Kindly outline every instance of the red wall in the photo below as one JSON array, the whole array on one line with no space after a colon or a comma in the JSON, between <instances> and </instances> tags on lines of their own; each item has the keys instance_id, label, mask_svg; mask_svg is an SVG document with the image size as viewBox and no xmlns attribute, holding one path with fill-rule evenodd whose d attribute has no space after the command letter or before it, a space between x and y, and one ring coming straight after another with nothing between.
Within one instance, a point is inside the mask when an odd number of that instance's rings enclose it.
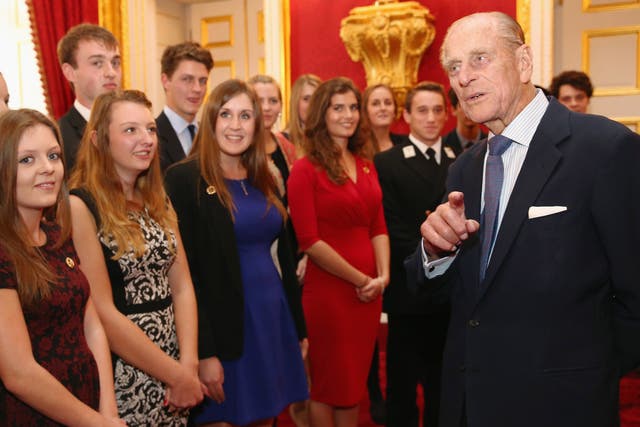
<instances>
[{"instance_id":1,"label":"red wall","mask_svg":"<svg viewBox=\"0 0 640 427\"><path fill-rule=\"evenodd\" d=\"M313 73L324 79L340 76L350 77L360 88L366 87L365 73L362 64L351 61L339 36L340 22L353 7L372 5L374 0L290 0L291 44L291 75L292 83L300 74ZM516 0L485 0L481 3L464 0L418 0L435 17L436 35L434 42L425 51L418 73L418 80L433 80L442 83L448 88L448 81L439 63L438 56L441 43L449 25L458 18L474 12L498 10L515 17L516 11ZM445 128L449 129L454 126L454 120L450 120Z\"/></svg>"}]
</instances>

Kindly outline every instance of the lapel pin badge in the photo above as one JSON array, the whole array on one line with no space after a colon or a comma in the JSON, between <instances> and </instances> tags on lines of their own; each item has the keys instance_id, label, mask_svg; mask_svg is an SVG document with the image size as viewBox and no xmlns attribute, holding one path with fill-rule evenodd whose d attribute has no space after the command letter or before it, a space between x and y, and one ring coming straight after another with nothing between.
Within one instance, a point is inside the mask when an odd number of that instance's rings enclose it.
<instances>
[{"instance_id":1,"label":"lapel pin badge","mask_svg":"<svg viewBox=\"0 0 640 427\"><path fill-rule=\"evenodd\" d=\"M413 145L408 145L404 147L403 148L403 154L405 159L415 157L416 155L415 149Z\"/></svg>"},{"instance_id":2,"label":"lapel pin badge","mask_svg":"<svg viewBox=\"0 0 640 427\"><path fill-rule=\"evenodd\" d=\"M444 151L447 157L451 159L453 159L456 157L454 152L453 151L451 147L447 146L445 146L444 149Z\"/></svg>"}]
</instances>

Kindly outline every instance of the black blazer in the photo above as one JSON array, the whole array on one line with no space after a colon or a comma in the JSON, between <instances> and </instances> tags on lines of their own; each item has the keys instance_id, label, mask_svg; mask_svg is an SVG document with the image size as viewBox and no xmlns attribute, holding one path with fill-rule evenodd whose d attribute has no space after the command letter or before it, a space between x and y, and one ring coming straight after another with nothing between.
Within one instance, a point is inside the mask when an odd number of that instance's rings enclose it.
<instances>
[{"instance_id":1,"label":"black blazer","mask_svg":"<svg viewBox=\"0 0 640 427\"><path fill-rule=\"evenodd\" d=\"M445 183L448 169L455 159L447 156L443 144L441 150L441 164L435 167L419 151L418 147L411 143L408 137L404 136L390 149L379 153L373 158L383 195L383 205L390 241L391 253L390 282L383 299L384 312L395 314L410 314L415 315L433 312L446 311L446 305L431 305L428 298L412 295L407 288L406 277L403 263L406 257L412 254L421 238L419 228L425 218L425 210L433 210L442 201L445 190ZM405 147L413 147L415 156L405 157Z\"/></svg>"},{"instance_id":2,"label":"black blazer","mask_svg":"<svg viewBox=\"0 0 640 427\"><path fill-rule=\"evenodd\" d=\"M73 105L66 114L60 118L58 123L60 128L64 146L65 164L65 168L67 176L75 164L78 150L87 124L87 122L84 118Z\"/></svg>"},{"instance_id":3,"label":"black blazer","mask_svg":"<svg viewBox=\"0 0 640 427\"><path fill-rule=\"evenodd\" d=\"M456 155L460 155L464 150L462 146L460 138L459 138L455 128L443 137L443 143L451 147ZM480 135L480 140L487 138L487 134L481 130Z\"/></svg>"},{"instance_id":4,"label":"black blazer","mask_svg":"<svg viewBox=\"0 0 640 427\"><path fill-rule=\"evenodd\" d=\"M207 194L208 184L201 178L197 161L193 160L170 167L166 175L166 189L179 218L179 227L187 256L198 303L199 331L199 357L202 359L215 356L225 360L239 359L243 351L243 315L244 305L241 272L232 220L228 211L221 203L217 194ZM306 327L302 311L300 287L295 274L295 266L286 229L284 225L278 241L278 258L282 274L283 285L300 340L306 337Z\"/></svg>"},{"instance_id":5,"label":"black blazer","mask_svg":"<svg viewBox=\"0 0 640 427\"><path fill-rule=\"evenodd\" d=\"M164 172L171 165L185 158L185 153L176 133L163 110L156 119L156 123L158 132L158 141L161 170Z\"/></svg>"},{"instance_id":6,"label":"black blazer","mask_svg":"<svg viewBox=\"0 0 640 427\"><path fill-rule=\"evenodd\" d=\"M640 167L640 137L624 126L602 117L573 113L550 97L550 104L533 138L504 215L484 281L479 283L480 245L477 234L465 242L448 272L452 314L444 356L441 427L459 427L463 404L470 424L476 427L512 427L567 426L600 427L617 425L619 376L640 363ZM450 169L447 191L464 191L466 217L479 220L485 144L481 143L465 152ZM417 252L407 261L408 275L417 285L425 276ZM564 206L568 210L530 219L530 206ZM430 281L425 287L441 296L445 291Z\"/></svg>"}]
</instances>

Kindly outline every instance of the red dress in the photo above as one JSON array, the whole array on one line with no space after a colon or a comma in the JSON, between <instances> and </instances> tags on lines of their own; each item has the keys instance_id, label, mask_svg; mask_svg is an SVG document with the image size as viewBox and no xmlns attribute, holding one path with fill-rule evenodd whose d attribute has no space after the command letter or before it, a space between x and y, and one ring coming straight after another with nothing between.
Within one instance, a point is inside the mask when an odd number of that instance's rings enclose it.
<instances>
[{"instance_id":1,"label":"red dress","mask_svg":"<svg viewBox=\"0 0 640 427\"><path fill-rule=\"evenodd\" d=\"M354 285L327 272L309 260L303 290L303 307L308 330L311 385L311 399L334 406L352 406L358 404L365 395L366 381L378 328L381 309L381 297L369 303L363 303L358 299ZM288 181L289 208L301 250L305 250L319 240L326 242L353 266L371 277L377 276L375 258L371 237L387 233L382 206L382 195L376 172L372 163L356 157L357 178L355 183L349 179L342 185L337 185L330 181L325 171L314 165L306 156L295 163Z\"/></svg>"},{"instance_id":2,"label":"red dress","mask_svg":"<svg viewBox=\"0 0 640 427\"><path fill-rule=\"evenodd\" d=\"M22 307L31 342L34 358L41 365L80 400L94 409L98 411L99 399L99 383L97 365L85 339L84 330L84 316L86 304L90 294L88 282L79 267L78 259L70 239L59 248L53 248L59 234L58 226L42 224L47 236L47 243L40 249L52 272L58 276L50 297L30 310ZM18 426L23 427L59 426L60 424L41 414L8 392L0 381L0 427ZM5 251L0 246L0 288L17 288L15 270ZM12 325L0 325L3 329Z\"/></svg>"}]
</instances>

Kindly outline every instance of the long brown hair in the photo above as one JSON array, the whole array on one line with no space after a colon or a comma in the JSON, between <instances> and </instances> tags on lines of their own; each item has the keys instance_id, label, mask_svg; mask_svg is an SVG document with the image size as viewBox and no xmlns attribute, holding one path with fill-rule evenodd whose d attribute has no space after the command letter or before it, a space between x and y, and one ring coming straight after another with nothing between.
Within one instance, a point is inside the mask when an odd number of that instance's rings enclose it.
<instances>
[{"instance_id":1,"label":"long brown hair","mask_svg":"<svg viewBox=\"0 0 640 427\"><path fill-rule=\"evenodd\" d=\"M208 185L214 186L221 202L229 211L233 220L236 208L225 182L222 168L220 162L220 149L216 134L216 125L220 110L227 102L238 95L245 94L249 97L253 107L255 126L251 144L241 156L241 163L247 171L248 178L252 185L261 191L266 196L268 209L272 205L276 207L282 216L286 219L286 211L276 194L275 182L268 168L268 162L265 148L264 127L261 109L256 95L251 86L241 80L231 79L221 83L212 90L203 111L202 122L193 144L190 154L187 160L194 159L198 162L201 176Z\"/></svg>"},{"instance_id":2,"label":"long brown hair","mask_svg":"<svg viewBox=\"0 0 640 427\"><path fill-rule=\"evenodd\" d=\"M337 94L344 94L350 92L354 94L359 106L361 102L361 94L350 79L342 77L337 77L322 83L314 93L311 100L306 126L304 143L303 147L307 156L313 163L317 164L327 171L329 179L336 184L343 184L347 179L347 175L341 163L341 149L332 139L329 134L326 122L326 112L331 105L331 98ZM366 157L365 148L365 142L360 135L360 122L352 135L348 140L347 149L355 155Z\"/></svg>"},{"instance_id":3,"label":"long brown hair","mask_svg":"<svg viewBox=\"0 0 640 427\"><path fill-rule=\"evenodd\" d=\"M363 137L367 142L367 157L371 158L376 154L380 152L380 144L372 128L371 121L368 112L368 104L370 96L376 89L383 88L389 92L394 105L394 119L397 112L397 103L392 90L388 85L381 83L370 86L363 91L361 110L361 130Z\"/></svg>"},{"instance_id":4,"label":"long brown hair","mask_svg":"<svg viewBox=\"0 0 640 427\"><path fill-rule=\"evenodd\" d=\"M39 249L34 246L17 207L16 181L18 162L18 148L20 140L29 129L41 125L51 130L62 150L61 138L57 125L38 111L27 109L9 111L0 116L0 243L14 265L18 284L17 291L23 306L28 307L50 296L51 288L57 278L50 269ZM57 222L61 227L61 234L54 247L60 247L70 236L70 218L67 185L63 182L55 204L43 211L44 220Z\"/></svg>"},{"instance_id":5,"label":"long brown hair","mask_svg":"<svg viewBox=\"0 0 640 427\"><path fill-rule=\"evenodd\" d=\"M78 153L77 162L70 178L70 188L82 188L88 190L95 200L101 221L100 230L102 234L112 236L117 244L117 251L113 258L118 259L132 248L136 256L142 256L145 250L144 236L137 221L129 217L126 197L111 154L109 131L114 105L124 102L136 103L151 110L151 104L143 92L135 90L107 92L96 98ZM138 176L134 187L141 193L144 206L151 218L158 222L167 234L176 228L176 215L169 204L164 188L160 168L158 151L156 153L149 168Z\"/></svg>"}]
</instances>

